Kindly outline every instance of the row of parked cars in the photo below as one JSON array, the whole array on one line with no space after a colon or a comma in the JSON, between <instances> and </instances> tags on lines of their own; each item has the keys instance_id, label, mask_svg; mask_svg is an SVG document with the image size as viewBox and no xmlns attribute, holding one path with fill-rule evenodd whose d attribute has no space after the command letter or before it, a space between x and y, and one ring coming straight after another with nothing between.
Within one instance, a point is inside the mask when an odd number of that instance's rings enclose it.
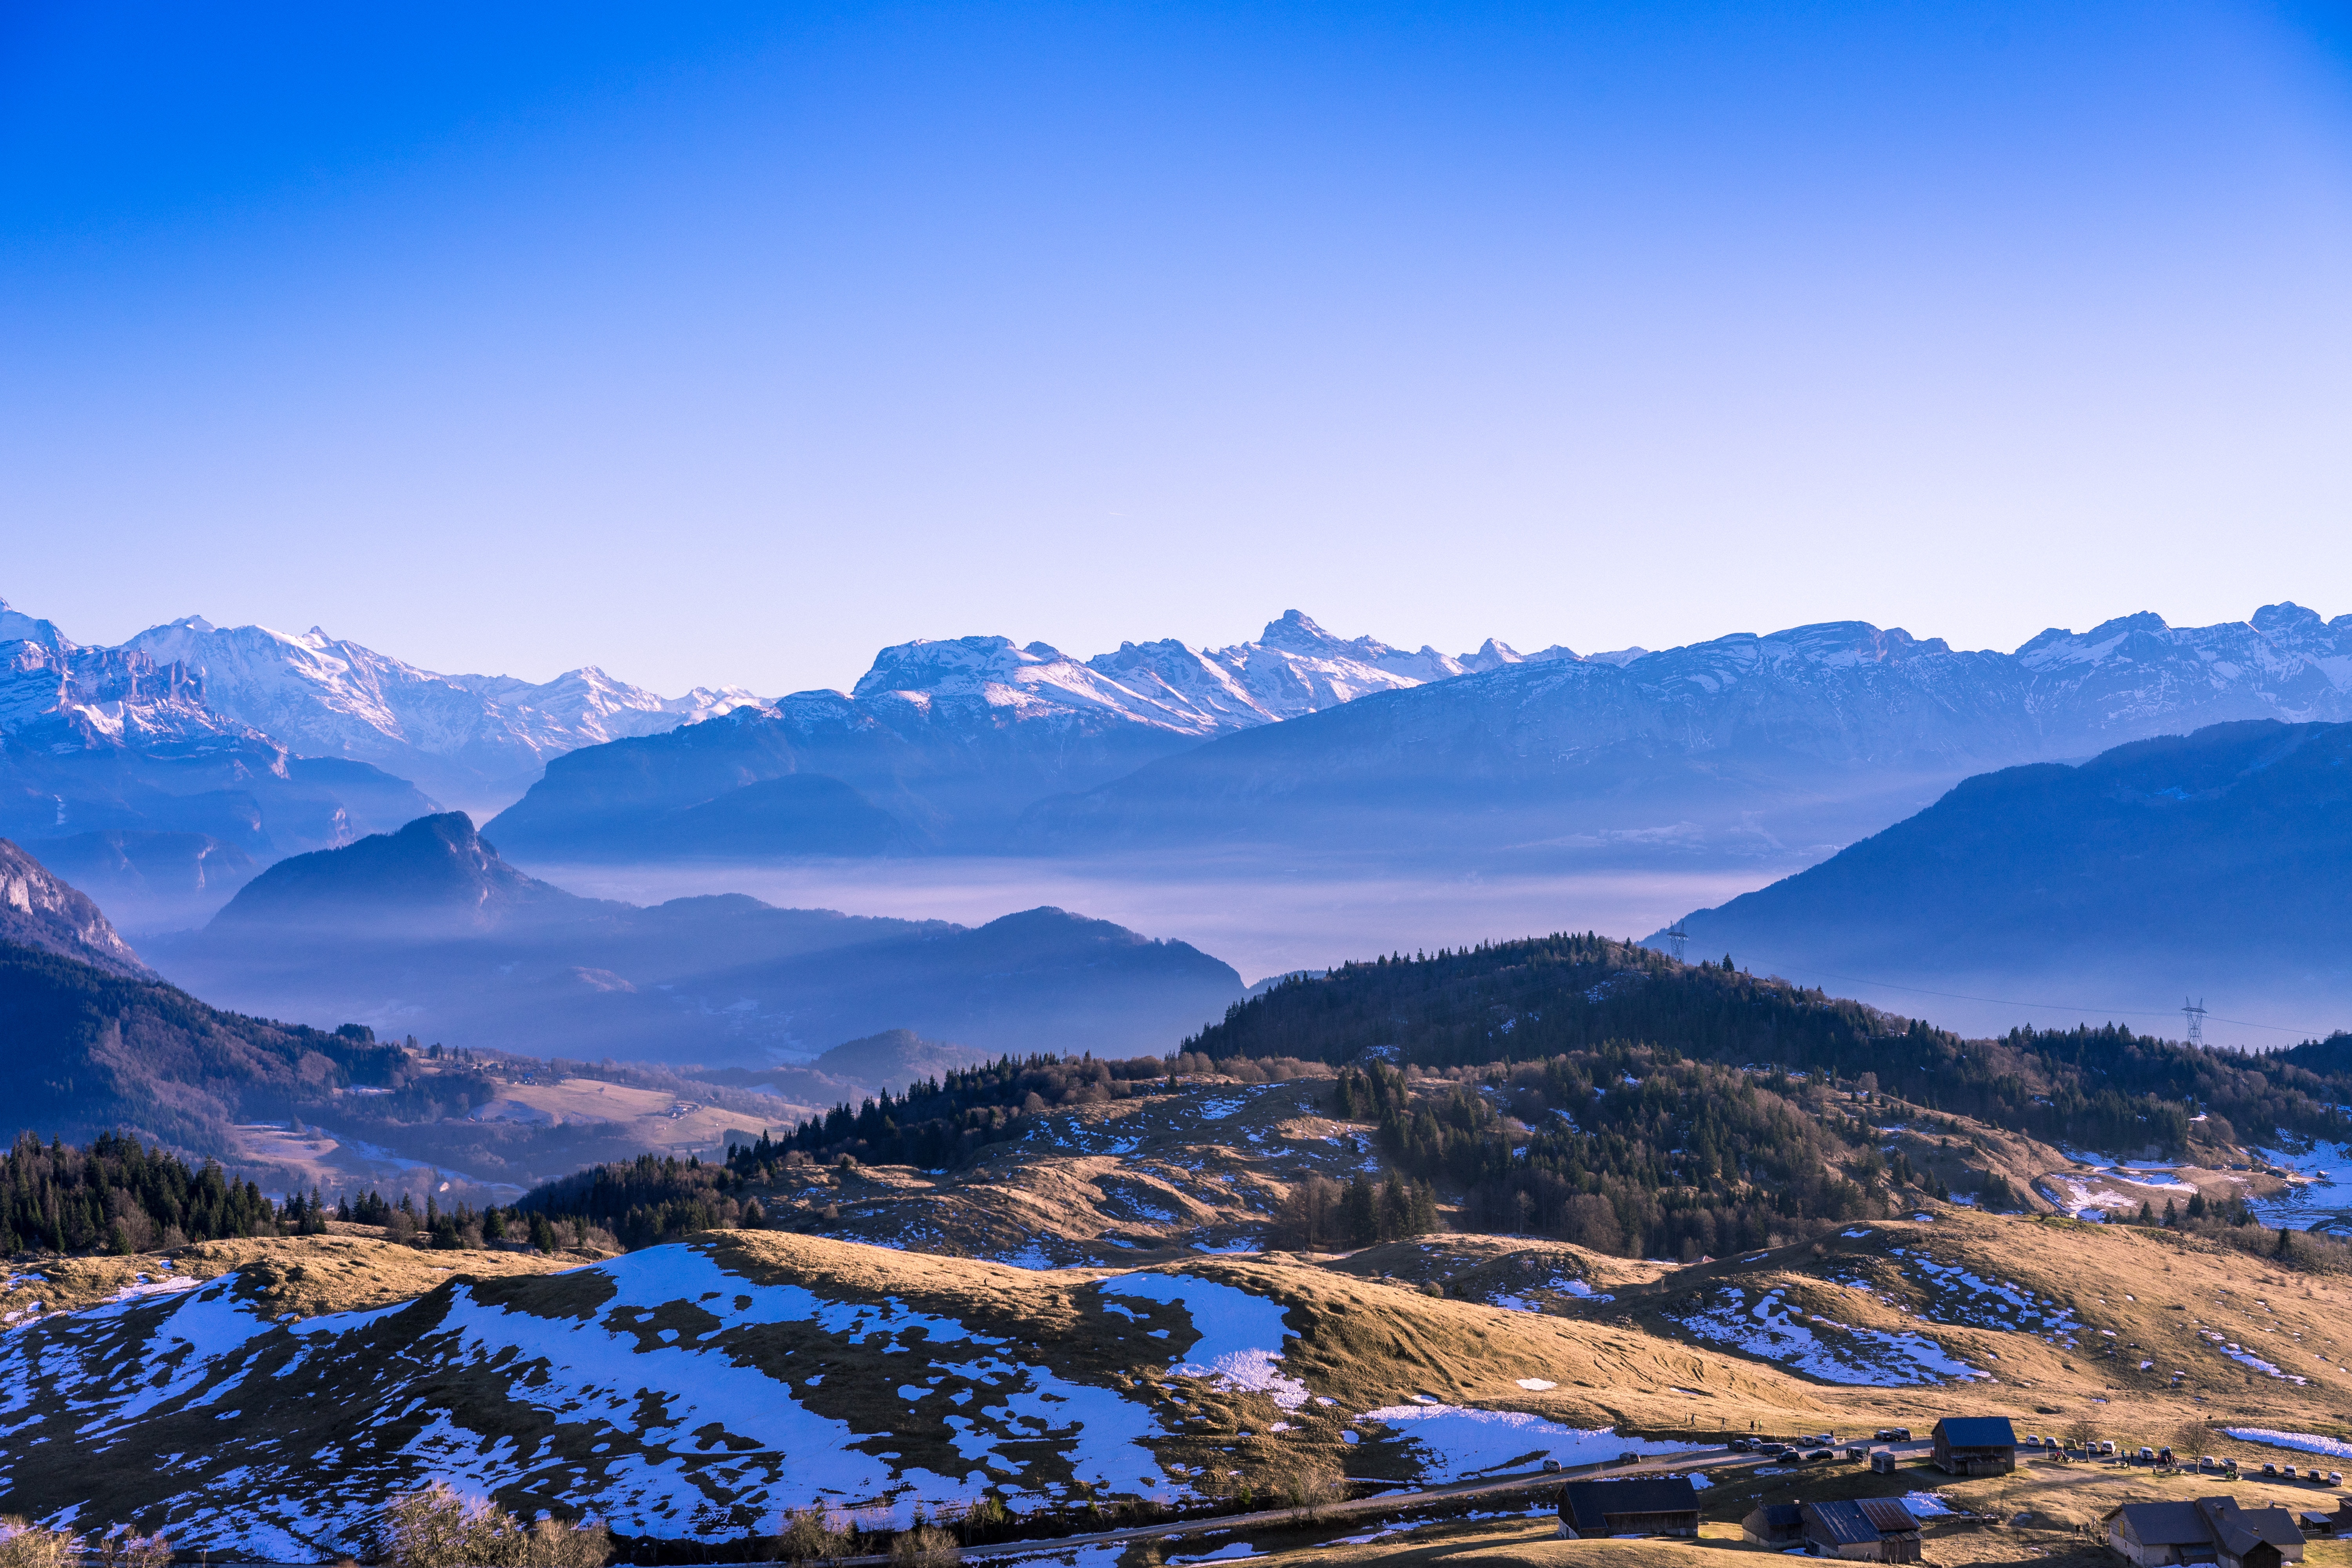
<instances>
[{"instance_id":1,"label":"row of parked cars","mask_svg":"<svg viewBox=\"0 0 2352 1568\"><path fill-rule=\"evenodd\" d=\"M2080 1449L2064 1448L2058 1438L2029 1434L2021 1439L2021 1446L2048 1452L2055 1451L2071 1459L2111 1459L2128 1465L2188 1468L2187 1462L2177 1458L2172 1447L2142 1446L2134 1449L2107 1439L2085 1445ZM2304 1481L2337 1488L2343 1485L2343 1472L2266 1462L2260 1468L2263 1479ZM2200 1456L2193 1466L2199 1473L2235 1477L2242 1468L2236 1458Z\"/></svg>"},{"instance_id":2,"label":"row of parked cars","mask_svg":"<svg viewBox=\"0 0 2352 1568\"><path fill-rule=\"evenodd\" d=\"M1834 1440L1825 1434L1796 1443L1790 1443L1738 1437L1727 1442L1727 1447L1737 1452L1754 1452L1765 1457L1780 1458L1793 1462L1813 1462L1832 1460L1835 1457L1834 1449L1829 1447L1808 1447L1806 1444L1827 1444Z\"/></svg>"}]
</instances>

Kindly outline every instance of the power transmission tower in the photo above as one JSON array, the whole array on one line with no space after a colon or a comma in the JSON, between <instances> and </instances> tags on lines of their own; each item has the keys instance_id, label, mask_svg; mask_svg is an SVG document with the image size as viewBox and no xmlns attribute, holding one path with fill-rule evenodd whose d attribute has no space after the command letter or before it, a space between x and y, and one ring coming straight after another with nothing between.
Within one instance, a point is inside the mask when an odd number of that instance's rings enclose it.
<instances>
[{"instance_id":1,"label":"power transmission tower","mask_svg":"<svg viewBox=\"0 0 2352 1568\"><path fill-rule=\"evenodd\" d=\"M2208 1012L2200 999L2193 1004L2189 1003L2185 996L2183 1011L2187 1020L2187 1042L2193 1047L2202 1047L2202 1023Z\"/></svg>"},{"instance_id":2,"label":"power transmission tower","mask_svg":"<svg viewBox=\"0 0 2352 1568\"><path fill-rule=\"evenodd\" d=\"M1685 959L1688 933L1683 921L1678 919L1665 934L1670 942L1673 958L1678 963L1684 963Z\"/></svg>"}]
</instances>

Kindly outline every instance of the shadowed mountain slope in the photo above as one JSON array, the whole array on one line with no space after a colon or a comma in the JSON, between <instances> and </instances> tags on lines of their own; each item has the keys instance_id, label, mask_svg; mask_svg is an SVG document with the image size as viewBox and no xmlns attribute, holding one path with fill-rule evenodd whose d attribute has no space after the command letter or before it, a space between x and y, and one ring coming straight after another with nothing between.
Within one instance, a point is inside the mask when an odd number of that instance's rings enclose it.
<instances>
[{"instance_id":1,"label":"shadowed mountain slope","mask_svg":"<svg viewBox=\"0 0 2352 1568\"><path fill-rule=\"evenodd\" d=\"M1241 995L1240 977L1227 965L1183 943L1161 942L1055 909L1031 910L975 928L773 908L740 894L682 899L651 908L580 898L511 868L461 814L447 814L342 848L283 862L247 886L205 931L155 944L166 970L203 994L277 1016L367 1022L460 1045L562 1055L763 1068L806 1058L839 1043L900 1027L966 1043L978 1053L1161 1049Z\"/></svg>"},{"instance_id":2,"label":"shadowed mountain slope","mask_svg":"<svg viewBox=\"0 0 2352 1568\"><path fill-rule=\"evenodd\" d=\"M1698 950L1752 955L1757 965L1796 966L1929 986L2063 984L2097 995L2135 992L2160 1005L2179 990L2286 993L2352 1018L2352 956L2341 936L2352 924L2352 726L2245 721L2118 746L2077 767L2042 763L1967 779L1929 808L1810 869L1684 921Z\"/></svg>"},{"instance_id":3,"label":"shadowed mountain slope","mask_svg":"<svg viewBox=\"0 0 2352 1568\"><path fill-rule=\"evenodd\" d=\"M223 1013L165 984L103 970L56 953L0 942L0 1097L10 1126L79 1140L121 1127L199 1154L227 1155L233 1122L318 1110L333 1105L339 1089L355 1082L384 1089L397 1077L398 1051L366 1039Z\"/></svg>"}]
</instances>

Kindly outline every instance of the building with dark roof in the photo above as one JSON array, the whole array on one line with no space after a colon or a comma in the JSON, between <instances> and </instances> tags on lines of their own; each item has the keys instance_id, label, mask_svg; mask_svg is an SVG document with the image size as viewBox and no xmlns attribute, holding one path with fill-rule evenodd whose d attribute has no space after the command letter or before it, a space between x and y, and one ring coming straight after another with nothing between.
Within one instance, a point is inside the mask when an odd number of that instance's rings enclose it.
<instances>
[{"instance_id":1,"label":"building with dark roof","mask_svg":"<svg viewBox=\"0 0 2352 1568\"><path fill-rule=\"evenodd\" d=\"M1577 1481L1563 1484L1559 1493L1560 1536L1569 1539L1603 1538L1614 1535L1664 1535L1696 1538L1699 1531L1699 1505L1696 1488L1687 1476Z\"/></svg>"},{"instance_id":2,"label":"building with dark roof","mask_svg":"<svg viewBox=\"0 0 2352 1568\"><path fill-rule=\"evenodd\" d=\"M2161 1568L2165 1565L2214 1563L2220 1568L2273 1568L2304 1560L2305 1537L2289 1510L2284 1508L2244 1509L2232 1498L2222 1496L2179 1501L2128 1503L2111 1510L2102 1521L2109 1525L2109 1544L2140 1568Z\"/></svg>"},{"instance_id":3,"label":"building with dark roof","mask_svg":"<svg viewBox=\"0 0 2352 1568\"><path fill-rule=\"evenodd\" d=\"M2017 1438L2008 1417L1946 1417L1937 1422L1931 1435L1933 1463L1948 1473L1967 1477L1990 1476L2014 1472Z\"/></svg>"},{"instance_id":4,"label":"building with dark roof","mask_svg":"<svg viewBox=\"0 0 2352 1568\"><path fill-rule=\"evenodd\" d=\"M1761 1503L1742 1520L1742 1536L1746 1542L1781 1547L1794 1545L1802 1541L1802 1516L1800 1505Z\"/></svg>"},{"instance_id":5,"label":"building with dark roof","mask_svg":"<svg viewBox=\"0 0 2352 1568\"><path fill-rule=\"evenodd\" d=\"M1874 1498L1858 1500L1839 1500L1801 1505L1801 1539L1812 1555L1890 1563L1917 1563L1921 1557L1921 1525L1899 1499Z\"/></svg>"}]
</instances>

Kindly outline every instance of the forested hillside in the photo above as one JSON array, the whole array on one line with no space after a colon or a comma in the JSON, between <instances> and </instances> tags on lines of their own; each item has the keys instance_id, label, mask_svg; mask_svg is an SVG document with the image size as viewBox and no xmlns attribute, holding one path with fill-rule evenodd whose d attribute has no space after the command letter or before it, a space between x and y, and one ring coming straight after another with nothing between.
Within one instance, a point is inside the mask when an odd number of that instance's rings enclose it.
<instances>
[{"instance_id":1,"label":"forested hillside","mask_svg":"<svg viewBox=\"0 0 2352 1568\"><path fill-rule=\"evenodd\" d=\"M1118 1062L1034 1056L956 1070L910 1086L903 1096L884 1092L853 1108L844 1103L775 1140L767 1135L731 1150L722 1163L641 1156L631 1162L612 1162L534 1188L517 1206L526 1212L604 1226L634 1249L699 1229L762 1224L761 1210L743 1190L766 1184L789 1166L848 1159L869 1164L906 1164L931 1170L950 1166L988 1144L1027 1131L1025 1118L1055 1108L1118 1098L1168 1077L1171 1066L1157 1057Z\"/></svg>"},{"instance_id":2,"label":"forested hillside","mask_svg":"<svg viewBox=\"0 0 2352 1568\"><path fill-rule=\"evenodd\" d=\"M2149 1143L2167 1152L2186 1147L2197 1114L2215 1142L2288 1132L2340 1139L2352 1132L2341 1106L2352 1102L2352 1070L2314 1070L2333 1058L2323 1048L2272 1056L2188 1047L2111 1026L2066 1031L2017 1030L2000 1039L1976 1040L1732 967L1732 959L1687 966L1648 950L1587 932L1349 964L1319 978L1295 978L1234 1008L1183 1047L1216 1059L1283 1056L1344 1065L1370 1055L1429 1068L1523 1064L1614 1046L1643 1046L1671 1058L1735 1067L1760 1066L1866 1082L1902 1099L2057 1142L2136 1152Z\"/></svg>"},{"instance_id":3,"label":"forested hillside","mask_svg":"<svg viewBox=\"0 0 2352 1568\"><path fill-rule=\"evenodd\" d=\"M323 1207L296 1193L283 1206L274 1204L253 1183L230 1180L214 1163L197 1168L128 1135L107 1134L79 1149L25 1133L0 1161L0 1256L37 1247L71 1253L102 1248L121 1254L225 1237L314 1231L323 1227Z\"/></svg>"},{"instance_id":4,"label":"forested hillside","mask_svg":"<svg viewBox=\"0 0 2352 1568\"><path fill-rule=\"evenodd\" d=\"M12 1127L77 1140L127 1127L200 1155L226 1153L231 1122L301 1113L337 1104L337 1090L357 1083L388 1091L366 1097L372 1120L426 1116L437 1109L417 1099L420 1094L461 1092L444 1076L425 1086L409 1083L404 1051L358 1027L331 1032L217 1011L168 984L118 975L51 952L0 942L0 1106Z\"/></svg>"}]
</instances>

